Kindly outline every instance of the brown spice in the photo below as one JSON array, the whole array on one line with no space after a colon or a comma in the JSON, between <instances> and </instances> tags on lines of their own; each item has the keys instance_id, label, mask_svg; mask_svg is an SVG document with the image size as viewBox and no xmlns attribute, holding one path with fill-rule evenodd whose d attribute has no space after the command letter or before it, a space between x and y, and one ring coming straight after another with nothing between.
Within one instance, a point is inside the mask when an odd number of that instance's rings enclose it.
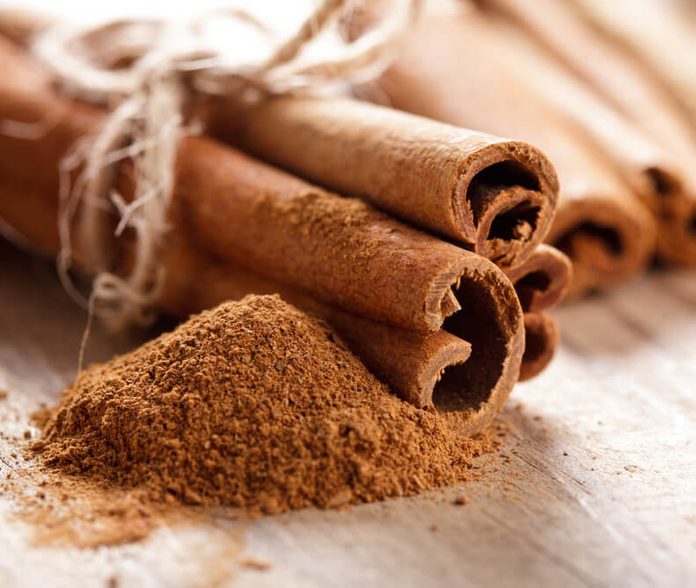
<instances>
[{"instance_id":1,"label":"brown spice","mask_svg":"<svg viewBox=\"0 0 696 588\"><path fill-rule=\"evenodd\" d=\"M0 493L11 505L11 511L16 519L28 524L32 527L31 542L40 545L68 545L80 548L118 545L141 540L148 536L152 530L165 523L169 525L198 521L201 517L191 509L175 509L170 506L153 503L145 493L113 486L104 488L88 479L64 476L63 472L37 468L35 459L16 459L10 464L7 459L12 447L27 447L27 442L15 437L0 442L0 455L9 469L0 482Z\"/></svg>"},{"instance_id":2,"label":"brown spice","mask_svg":"<svg viewBox=\"0 0 696 588\"><path fill-rule=\"evenodd\" d=\"M457 434L446 419L435 413L419 410L391 395L344 346L324 323L309 317L275 296L250 296L239 302L227 303L203 313L131 353L85 370L71 388L67 389L45 426L45 438L33 445L48 466L73 474L87 475L107 485L143 489L152 500L243 507L252 512L275 513L310 506L328 507L410 494L468 479L473 459L496 446L488 435L469 440Z\"/></svg>"},{"instance_id":3,"label":"brown spice","mask_svg":"<svg viewBox=\"0 0 696 588\"><path fill-rule=\"evenodd\" d=\"M171 513L166 513L152 508L146 497L119 491L103 491L78 482L74 484L66 484L66 491L58 501L54 493L57 488L49 487L49 494L44 493L36 495L33 501L25 497L20 518L25 522L32 524L35 530L32 540L36 545L69 545L81 548L91 548L105 546L116 546L139 541L149 536L151 532L166 519L175 521Z\"/></svg>"},{"instance_id":4,"label":"brown spice","mask_svg":"<svg viewBox=\"0 0 696 588\"><path fill-rule=\"evenodd\" d=\"M247 558L241 562L242 566L248 569L259 571L266 571L271 568L271 564L267 562L251 558Z\"/></svg>"},{"instance_id":5,"label":"brown spice","mask_svg":"<svg viewBox=\"0 0 696 588\"><path fill-rule=\"evenodd\" d=\"M7 399L9 395L9 392L6 390L0 389L0 401L3 400Z\"/></svg>"}]
</instances>

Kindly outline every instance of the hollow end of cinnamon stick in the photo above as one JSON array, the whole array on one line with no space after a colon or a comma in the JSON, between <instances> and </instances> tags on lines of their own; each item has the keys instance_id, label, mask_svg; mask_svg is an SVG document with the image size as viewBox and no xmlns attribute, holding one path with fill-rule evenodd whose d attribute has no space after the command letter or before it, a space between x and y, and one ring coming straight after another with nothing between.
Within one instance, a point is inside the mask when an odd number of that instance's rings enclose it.
<instances>
[{"instance_id":1,"label":"hollow end of cinnamon stick","mask_svg":"<svg viewBox=\"0 0 696 588\"><path fill-rule=\"evenodd\" d=\"M420 408L433 407L434 391L441 386L442 378L446 375L466 388L466 382L458 378L463 372L462 368L471 357L471 344L444 330L428 335L421 334L368 321L338 312L333 309L315 308L311 309L330 323L353 351L379 379L389 385L392 391L404 400ZM308 307L300 302L299 306Z\"/></svg>"},{"instance_id":2,"label":"hollow end of cinnamon stick","mask_svg":"<svg viewBox=\"0 0 696 588\"><path fill-rule=\"evenodd\" d=\"M573 265L573 279L567 294L569 298L578 297L590 292L603 289L636 275L644 270L654 255L656 243L656 232L655 223L647 209L638 201L626 203L619 199L588 196L582 199L569 201L559 209L555 223L546 241L570 257Z\"/></svg>"},{"instance_id":3,"label":"hollow end of cinnamon stick","mask_svg":"<svg viewBox=\"0 0 696 588\"><path fill-rule=\"evenodd\" d=\"M537 312L548 309L560 302L566 294L570 285L572 276L572 266L568 257L560 251L549 245L541 244L527 261L506 271L506 273L514 286L524 312Z\"/></svg>"},{"instance_id":4,"label":"hollow end of cinnamon stick","mask_svg":"<svg viewBox=\"0 0 696 588\"><path fill-rule=\"evenodd\" d=\"M444 323L444 330L471 344L471 355L465 363L450 366L443 371L432 392L432 405L440 412L458 412L462 433L469 434L479 431L489 424L503 406L518 378L524 343L524 331L521 310L515 291L505 276L487 261L494 271L482 264L480 268L471 270L464 275L455 293L462 306L462 310L450 316Z\"/></svg>"},{"instance_id":5,"label":"hollow end of cinnamon stick","mask_svg":"<svg viewBox=\"0 0 696 588\"><path fill-rule=\"evenodd\" d=\"M525 261L548 233L555 213L557 182L554 174L540 158L537 152L521 142L504 141L481 150L472 169L464 172L459 181L458 197L465 203L458 206L466 210L460 213L456 230L460 239L473 238L475 252L503 267L520 264Z\"/></svg>"},{"instance_id":6,"label":"hollow end of cinnamon stick","mask_svg":"<svg viewBox=\"0 0 696 588\"><path fill-rule=\"evenodd\" d=\"M696 198L690 201L676 204L670 209L663 210L658 219L658 237L657 246L659 259L667 264L691 267L696 266Z\"/></svg>"},{"instance_id":7,"label":"hollow end of cinnamon stick","mask_svg":"<svg viewBox=\"0 0 696 588\"><path fill-rule=\"evenodd\" d=\"M541 313L525 313L524 317L525 333L525 348L520 368L519 381L526 381L536 376L546 368L554 357L558 345L559 335L559 330L555 320L548 315Z\"/></svg>"}]
</instances>

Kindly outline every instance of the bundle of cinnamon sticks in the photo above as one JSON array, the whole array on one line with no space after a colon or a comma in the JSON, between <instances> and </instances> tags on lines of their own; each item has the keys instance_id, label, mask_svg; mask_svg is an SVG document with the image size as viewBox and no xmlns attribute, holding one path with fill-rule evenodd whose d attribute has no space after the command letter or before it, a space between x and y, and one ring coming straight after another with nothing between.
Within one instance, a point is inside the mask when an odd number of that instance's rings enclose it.
<instances>
[{"instance_id":1,"label":"bundle of cinnamon sticks","mask_svg":"<svg viewBox=\"0 0 696 588\"><path fill-rule=\"evenodd\" d=\"M159 302L163 310L181 316L248 293L280 293L286 300L329 321L363 361L402 398L418 406L463 412L464 433L473 433L487 425L503 405L516 381L538 374L551 360L558 336L554 322L542 312L560 300L570 281L570 264L563 254L541 243L552 226L558 194L556 172L543 153L527 143L493 137L352 99L286 98L269 99L251 108L224 102L215 106L209 132L296 173L296 177L208 136L184 136L178 147L170 225L161 259L166 278ZM60 163L79 140L93 133L106 118L106 110L64 97L22 45L25 29L19 36L0 38L0 120L39 129L29 137L0 131L0 217L39 253L56 256L61 246L56 222L59 207ZM107 236L115 270L133 263L128 233L114 237L115 216L112 203L103 199L100 234ZM72 255L79 270L93 273L90 248L74 230ZM113 185L127 200L132 189L129 166L122 164ZM300 164L285 159L300 155ZM79 210L72 229L79 228Z\"/></svg>"}]
</instances>

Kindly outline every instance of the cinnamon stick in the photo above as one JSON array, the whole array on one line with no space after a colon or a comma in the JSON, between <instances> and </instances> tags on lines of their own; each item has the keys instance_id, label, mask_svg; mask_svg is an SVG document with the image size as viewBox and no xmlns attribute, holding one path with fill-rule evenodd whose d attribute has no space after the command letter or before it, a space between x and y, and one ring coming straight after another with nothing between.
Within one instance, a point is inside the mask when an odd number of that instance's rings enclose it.
<instances>
[{"instance_id":1,"label":"cinnamon stick","mask_svg":"<svg viewBox=\"0 0 696 588\"><path fill-rule=\"evenodd\" d=\"M517 378L522 348L523 327L520 307L511 284L493 264L476 255L398 223L362 202L332 195L203 137L189 137L181 141L176 173L175 204L183 220L174 223L165 256L169 285L185 275L202 292L215 287L199 279L207 271L201 260L216 259L223 265L238 265L329 306L342 308L342 312L391 324L386 328L374 323L354 333L363 350L385 348L379 341L395 340L394 349L405 349L404 355L383 361L382 375L410 401L427 404L443 367L464 361L467 339L472 345L471 357L458 370L446 370L444 379L467 387L449 386L445 397L458 398L459 408L469 408L473 422L488 421L501 406ZM41 137L31 139L0 135L0 215L29 240L37 243L47 252L54 252L57 241L55 222L59 161L75 141L96 128L104 113L59 97L30 60L5 43L0 45L0 59L5 75L0 81L0 118L23 123L52 120ZM193 265L180 269L184 254L169 255L178 239L203 252ZM164 300L179 299L182 291L172 285ZM26 208L36 202L44 203L35 209L33 218ZM409 346L423 358L420 364L408 352ZM128 185L128 174L121 174L120 186ZM30 163L41 160L42 168Z\"/></svg>"},{"instance_id":2,"label":"cinnamon stick","mask_svg":"<svg viewBox=\"0 0 696 588\"><path fill-rule=\"evenodd\" d=\"M559 342L559 329L554 319L545 313L536 313L532 312L524 314L525 334L525 341L526 345L520 370L519 381L526 381L536 376L546 368L554 357Z\"/></svg>"},{"instance_id":3,"label":"cinnamon stick","mask_svg":"<svg viewBox=\"0 0 696 588\"><path fill-rule=\"evenodd\" d=\"M545 150L553 160L561 181L561 193L556 217L546 241L569 255L574 265L574 279L569 294L577 295L627 279L644 269L654 253L654 222L646 208L635 198L626 182L581 130L541 97L534 89L533 82L519 77L510 63L497 58L495 48L500 42L486 20L474 12L455 7L452 11L433 11L424 15L400 58L385 74L380 85L381 90L395 107L454 124L482 129L488 132L528 140ZM442 55L466 55L466 59L441 59Z\"/></svg>"},{"instance_id":4,"label":"cinnamon stick","mask_svg":"<svg viewBox=\"0 0 696 588\"><path fill-rule=\"evenodd\" d=\"M542 243L524 263L504 271L514 286L524 312L538 312L549 309L559 303L567 293L571 281L572 271L572 266L568 257L558 250Z\"/></svg>"},{"instance_id":5,"label":"cinnamon stick","mask_svg":"<svg viewBox=\"0 0 696 588\"><path fill-rule=\"evenodd\" d=\"M514 286L524 312L525 332L525 349L520 369L520 381L531 379L545 369L554 357L559 339L557 324L553 318L542 312L553 307L566 295L571 281L572 267L569 259L563 253L548 245L540 245L525 263L504 271Z\"/></svg>"},{"instance_id":6,"label":"cinnamon stick","mask_svg":"<svg viewBox=\"0 0 696 588\"><path fill-rule=\"evenodd\" d=\"M214 124L220 136L283 168L342 193L361 197L411 223L455 240L479 254L505 266L523 261L548 232L555 208L558 186L553 168L542 153L526 143L507 140L443 124L350 99L276 98L249 109L225 103Z\"/></svg>"}]
</instances>

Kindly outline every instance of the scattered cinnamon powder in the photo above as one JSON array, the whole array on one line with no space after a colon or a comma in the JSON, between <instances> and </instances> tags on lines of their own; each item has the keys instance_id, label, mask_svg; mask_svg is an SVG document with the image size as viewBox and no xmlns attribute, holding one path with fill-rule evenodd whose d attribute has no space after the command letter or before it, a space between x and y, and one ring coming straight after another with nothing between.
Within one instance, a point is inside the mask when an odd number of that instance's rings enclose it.
<instances>
[{"instance_id":1,"label":"scattered cinnamon powder","mask_svg":"<svg viewBox=\"0 0 696 588\"><path fill-rule=\"evenodd\" d=\"M0 390L0 401L3 400L7 399L9 395L9 392L5 390L1 389Z\"/></svg>"},{"instance_id":2,"label":"scattered cinnamon powder","mask_svg":"<svg viewBox=\"0 0 696 588\"><path fill-rule=\"evenodd\" d=\"M242 566L248 569L259 571L266 571L271 569L271 564L267 562L251 558L247 558L241 562Z\"/></svg>"},{"instance_id":3,"label":"scattered cinnamon powder","mask_svg":"<svg viewBox=\"0 0 696 588\"><path fill-rule=\"evenodd\" d=\"M441 415L417 409L391 395L336 337L326 324L307 316L275 296L249 296L242 301L227 303L205 312L134 351L84 371L53 410L44 427L44 438L32 445L51 469L92 478L106 485L138 489L157 501L178 501L191 504L243 507L252 512L275 513L309 506L332 507L414 493L468 479L473 459L496 446L488 435L469 440L458 435Z\"/></svg>"}]
</instances>

